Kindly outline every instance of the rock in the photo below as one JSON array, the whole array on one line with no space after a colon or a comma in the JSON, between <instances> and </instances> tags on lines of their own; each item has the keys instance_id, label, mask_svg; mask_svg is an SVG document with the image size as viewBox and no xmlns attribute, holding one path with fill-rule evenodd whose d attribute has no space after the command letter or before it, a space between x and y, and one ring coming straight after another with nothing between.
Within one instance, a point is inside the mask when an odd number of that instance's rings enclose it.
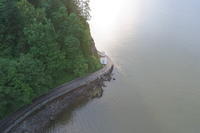
<instances>
[{"instance_id":1,"label":"rock","mask_svg":"<svg viewBox=\"0 0 200 133\"><path fill-rule=\"evenodd\" d=\"M93 39L91 39L91 41L90 48L92 52L96 58L99 58L97 50L95 46L95 43Z\"/></svg>"},{"instance_id":2,"label":"rock","mask_svg":"<svg viewBox=\"0 0 200 133\"><path fill-rule=\"evenodd\" d=\"M55 120L55 116L51 116L50 118L53 122Z\"/></svg>"},{"instance_id":3,"label":"rock","mask_svg":"<svg viewBox=\"0 0 200 133\"><path fill-rule=\"evenodd\" d=\"M107 78L103 75L101 75L101 78L106 81L107 81Z\"/></svg>"}]
</instances>

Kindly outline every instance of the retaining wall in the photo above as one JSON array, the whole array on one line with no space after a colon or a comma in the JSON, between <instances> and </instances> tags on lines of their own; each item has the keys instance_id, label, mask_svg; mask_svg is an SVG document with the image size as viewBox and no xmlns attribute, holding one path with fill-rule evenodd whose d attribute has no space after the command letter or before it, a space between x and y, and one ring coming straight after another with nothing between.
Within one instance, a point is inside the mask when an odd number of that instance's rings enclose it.
<instances>
[{"instance_id":1,"label":"retaining wall","mask_svg":"<svg viewBox=\"0 0 200 133\"><path fill-rule=\"evenodd\" d=\"M19 109L13 112L2 120L0 122L0 131L3 132L7 133L8 132L12 129L18 124L35 111L40 108L44 105L53 100L61 96L82 86L89 84L94 81L101 78L102 77L110 72L113 68L113 64L109 57L107 56L106 55L107 61L107 65L105 66L101 69L87 76L78 78L67 83L57 87L51 90L47 93L40 96L39 97L32 100L32 104L22 107ZM100 55L100 52L99 53Z\"/></svg>"}]
</instances>

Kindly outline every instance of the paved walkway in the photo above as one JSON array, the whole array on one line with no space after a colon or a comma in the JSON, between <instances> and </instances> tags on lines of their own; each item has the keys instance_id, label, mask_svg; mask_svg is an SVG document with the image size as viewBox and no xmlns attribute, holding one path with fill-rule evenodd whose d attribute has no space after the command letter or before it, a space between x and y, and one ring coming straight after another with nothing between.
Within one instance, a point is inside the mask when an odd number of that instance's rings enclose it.
<instances>
[{"instance_id":1,"label":"paved walkway","mask_svg":"<svg viewBox=\"0 0 200 133\"><path fill-rule=\"evenodd\" d=\"M73 90L81 86L87 84L85 83L93 81L99 78L99 76L107 74L112 68L113 66L113 64L109 57L106 56L107 60L107 65L105 66L101 69L87 76L78 78L67 83L57 87L51 90L46 94L44 94L40 96L32 101L32 104L25 106L13 112L1 121L0 122L0 132L4 132L6 133L10 131L13 128L20 122L33 112L38 109L42 106L56 98Z\"/></svg>"}]
</instances>

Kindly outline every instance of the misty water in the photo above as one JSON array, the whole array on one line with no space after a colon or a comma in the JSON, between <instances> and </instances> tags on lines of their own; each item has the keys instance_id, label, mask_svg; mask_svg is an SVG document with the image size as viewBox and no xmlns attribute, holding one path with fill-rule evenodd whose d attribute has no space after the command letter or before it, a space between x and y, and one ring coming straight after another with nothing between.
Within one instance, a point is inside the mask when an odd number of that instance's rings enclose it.
<instances>
[{"instance_id":1,"label":"misty water","mask_svg":"<svg viewBox=\"0 0 200 133\"><path fill-rule=\"evenodd\" d=\"M106 83L107 87L103 88L104 92L102 97L93 99L80 106L78 105L62 113L58 120L49 127L45 132L64 133L155 133L200 133L200 7L200 1L196 0L117 0L91 0L90 3L92 17L90 23L91 32L98 50L103 51L111 58L114 63L115 67L114 71L116 80Z\"/></svg>"}]
</instances>

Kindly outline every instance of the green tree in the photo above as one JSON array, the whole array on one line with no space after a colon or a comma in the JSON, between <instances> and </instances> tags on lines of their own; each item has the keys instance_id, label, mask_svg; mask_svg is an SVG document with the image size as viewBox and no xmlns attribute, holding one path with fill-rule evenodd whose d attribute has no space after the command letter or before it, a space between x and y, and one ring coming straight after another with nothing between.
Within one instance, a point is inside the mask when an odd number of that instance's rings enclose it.
<instances>
[{"instance_id":1,"label":"green tree","mask_svg":"<svg viewBox=\"0 0 200 133\"><path fill-rule=\"evenodd\" d=\"M0 49L1 53L0 51L0 56L4 56L5 55L10 54L11 49L10 48L9 46L6 46L5 36L7 27L6 28L5 13L5 0L1 0L3 1L0 1Z\"/></svg>"},{"instance_id":2,"label":"green tree","mask_svg":"<svg viewBox=\"0 0 200 133\"><path fill-rule=\"evenodd\" d=\"M0 120L12 111L24 105L30 104L32 98L46 92L54 86L59 84L60 79L64 83L66 79L70 80L76 77L85 75L86 73L95 71L101 67L99 60L94 57L90 47L92 39L90 33L89 25L87 22L90 18L89 0L0 0L0 76Z\"/></svg>"},{"instance_id":3,"label":"green tree","mask_svg":"<svg viewBox=\"0 0 200 133\"><path fill-rule=\"evenodd\" d=\"M60 3L60 0L40 0L40 7L47 9L46 10L46 16L48 19L52 19L52 15L54 11L55 12L63 5L61 1Z\"/></svg>"},{"instance_id":4,"label":"green tree","mask_svg":"<svg viewBox=\"0 0 200 133\"><path fill-rule=\"evenodd\" d=\"M64 6L60 6L62 7L58 8L58 10L52 13L52 18L51 19L53 24L56 31L56 32L60 32L63 31L63 27L64 28L68 25L65 25L66 22L68 17L68 13L66 7Z\"/></svg>"},{"instance_id":5,"label":"green tree","mask_svg":"<svg viewBox=\"0 0 200 133\"><path fill-rule=\"evenodd\" d=\"M18 22L19 24L19 19L18 10L16 6L16 2L15 1L7 0L3 0L1 1L0 2L0 23L1 21L0 26L0 50L2 51L0 55L3 56L11 57L16 56L15 48L17 44L18 34L19 27Z\"/></svg>"},{"instance_id":6,"label":"green tree","mask_svg":"<svg viewBox=\"0 0 200 133\"><path fill-rule=\"evenodd\" d=\"M78 53L76 57L74 58L73 63L73 73L78 76L82 76L86 74L88 71L88 64L87 66L86 61L83 55L80 54L82 53Z\"/></svg>"},{"instance_id":7,"label":"green tree","mask_svg":"<svg viewBox=\"0 0 200 133\"><path fill-rule=\"evenodd\" d=\"M88 69L90 72L94 72L100 69L101 67L102 69L102 66L99 62L101 61L98 59L94 57L96 56L91 55L93 56L91 56L87 59Z\"/></svg>"},{"instance_id":8,"label":"green tree","mask_svg":"<svg viewBox=\"0 0 200 133\"><path fill-rule=\"evenodd\" d=\"M33 90L34 94L38 95L48 91L52 84L51 83L52 79L50 75L45 71L45 66L42 61L41 61L33 56L34 55L29 54L23 55L25 54L21 54L19 60L18 59L18 64L16 68L18 73L18 79L19 79L24 82L29 84L29 85Z\"/></svg>"},{"instance_id":9,"label":"green tree","mask_svg":"<svg viewBox=\"0 0 200 133\"><path fill-rule=\"evenodd\" d=\"M90 10L89 4L90 0L84 0L83 4L84 3L83 15L83 19L84 17L85 21L90 20L91 16L90 14L91 8Z\"/></svg>"},{"instance_id":10,"label":"green tree","mask_svg":"<svg viewBox=\"0 0 200 133\"><path fill-rule=\"evenodd\" d=\"M33 98L34 94L32 88L30 88L29 84L22 80L21 80L16 68L18 64L17 62L13 60L3 59L1 57L0 62L0 69L1 67L0 75L1 73L0 81L1 79L0 90L1 94L0 95L0 103L1 107L0 111L0 115L1 119L3 117L15 109L20 107L21 106L29 104L31 102L31 98Z\"/></svg>"},{"instance_id":11,"label":"green tree","mask_svg":"<svg viewBox=\"0 0 200 133\"><path fill-rule=\"evenodd\" d=\"M0 107L1 105L0 112L0 119L1 119L7 115L6 111L7 113L7 110L9 114L10 110L6 108L6 106L8 102L6 99L9 94L9 91L10 87L8 87L9 77L8 79L8 74L9 62L11 62L7 59L0 58L0 76L1 74L0 79Z\"/></svg>"},{"instance_id":12,"label":"green tree","mask_svg":"<svg viewBox=\"0 0 200 133\"><path fill-rule=\"evenodd\" d=\"M31 47L30 49L30 53L36 58L42 61L45 65L45 69L53 76L58 76L60 71L62 71L65 67L66 62L65 57L65 52L59 50L61 49L56 41L57 37L57 34L56 34L53 26L50 20L45 19L45 24L40 23L35 19L32 25L31 26L24 29L24 33L28 41L28 43Z\"/></svg>"},{"instance_id":13,"label":"green tree","mask_svg":"<svg viewBox=\"0 0 200 133\"><path fill-rule=\"evenodd\" d=\"M14 110L24 105L31 103L31 99L36 96L43 93L47 92L51 86L52 79L51 79L50 75L47 74L44 69L45 69L44 65L40 60L36 59L34 59L32 55L29 54L25 55L21 54L19 59L17 60L12 60L0 58L0 76L1 74L0 81L0 107L1 105L0 112L0 118L2 118L9 113Z\"/></svg>"},{"instance_id":14,"label":"green tree","mask_svg":"<svg viewBox=\"0 0 200 133\"><path fill-rule=\"evenodd\" d=\"M21 22L27 27L28 26L30 26L33 22L35 18L38 22L44 22L44 19L46 15L45 13L45 9L43 8L39 8L35 9L35 7L30 3L26 0L22 0L18 2L17 5L17 6L19 10L19 14L21 18Z\"/></svg>"},{"instance_id":15,"label":"green tree","mask_svg":"<svg viewBox=\"0 0 200 133\"><path fill-rule=\"evenodd\" d=\"M22 0L18 2L17 1L17 6L20 19L19 26L20 26L20 30L18 30L18 37L17 46L15 48L16 53L18 57L19 57L21 53L25 53L24 54L28 53L30 49L30 45L27 42L27 40L25 36L24 35L23 31L24 27L28 27L32 24L35 18L38 22L44 22L45 16L46 16L44 8L39 8L35 9L35 7L30 3L26 0Z\"/></svg>"}]
</instances>

